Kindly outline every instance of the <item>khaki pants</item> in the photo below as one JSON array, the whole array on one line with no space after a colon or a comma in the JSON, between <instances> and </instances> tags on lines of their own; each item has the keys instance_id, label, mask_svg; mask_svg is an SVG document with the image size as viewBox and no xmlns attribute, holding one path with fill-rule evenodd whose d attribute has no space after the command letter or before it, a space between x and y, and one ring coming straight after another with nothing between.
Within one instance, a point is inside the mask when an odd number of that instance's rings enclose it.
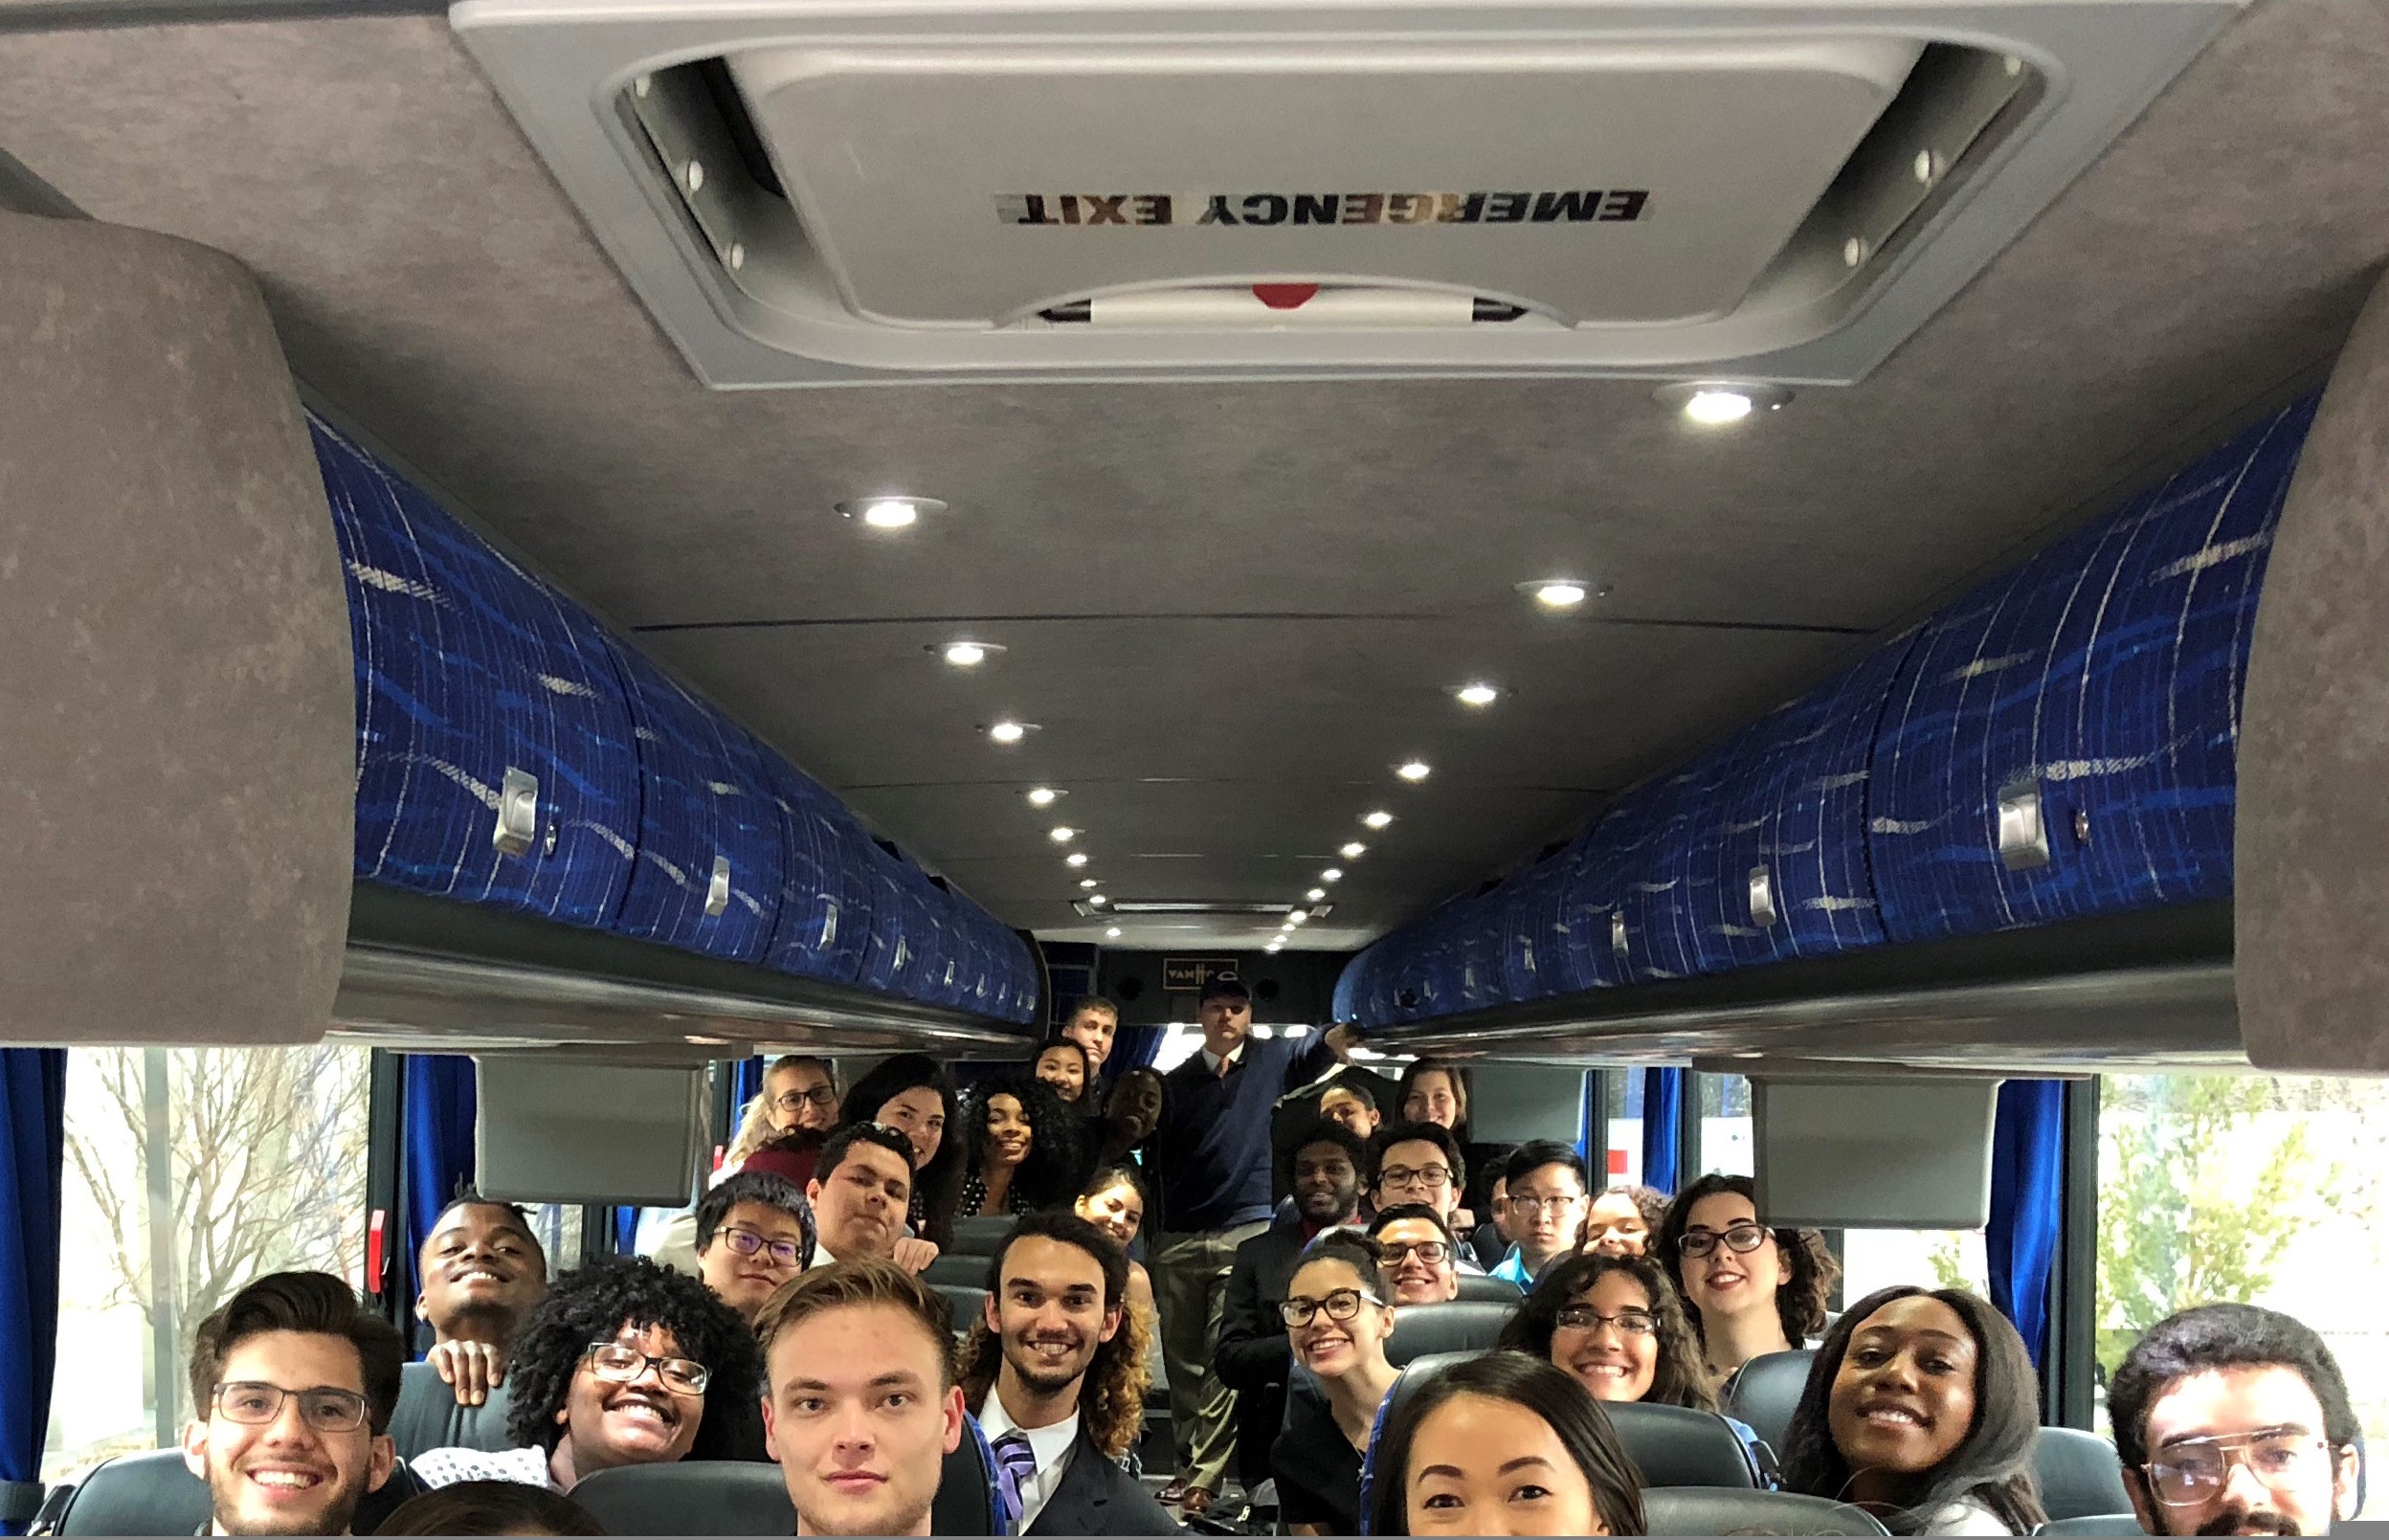
<instances>
[{"instance_id":1,"label":"khaki pants","mask_svg":"<svg viewBox=\"0 0 2389 1540\"><path fill-rule=\"evenodd\" d=\"M1267 1229L1265 1220L1223 1230L1154 1234L1148 1259L1160 1317L1162 1349L1169 1381L1172 1438L1179 1480L1218 1493L1235 1441L1236 1393L1218 1379L1213 1362L1222 1325L1227 1282L1239 1244Z\"/></svg>"}]
</instances>

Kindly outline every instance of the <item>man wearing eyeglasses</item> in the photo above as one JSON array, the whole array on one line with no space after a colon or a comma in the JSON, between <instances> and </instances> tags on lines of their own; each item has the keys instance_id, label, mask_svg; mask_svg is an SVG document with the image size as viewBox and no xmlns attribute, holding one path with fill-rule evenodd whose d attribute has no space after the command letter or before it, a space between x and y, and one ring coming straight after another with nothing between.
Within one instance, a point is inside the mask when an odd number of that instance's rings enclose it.
<instances>
[{"instance_id":1,"label":"man wearing eyeglasses","mask_svg":"<svg viewBox=\"0 0 2389 1540\"><path fill-rule=\"evenodd\" d=\"M1378 1211L1368 1231L1383 1249L1385 1269L1395 1292L1391 1303L1399 1307L1446 1303L1458 1298L1460 1249L1441 1215L1424 1204L1399 1204Z\"/></svg>"},{"instance_id":2,"label":"man wearing eyeglasses","mask_svg":"<svg viewBox=\"0 0 2389 1540\"><path fill-rule=\"evenodd\" d=\"M518 1447L496 1452L452 1447L427 1451L412 1462L416 1475L433 1487L468 1480L508 1480L568 1492L594 1470L633 1464L751 1456L749 1423L760 1420L761 1354L751 1327L700 1281L637 1257L607 1257L559 1276L518 1337L509 1377L508 1439ZM756 1408L754 1418L707 1415L709 1408Z\"/></svg>"},{"instance_id":3,"label":"man wearing eyeglasses","mask_svg":"<svg viewBox=\"0 0 2389 1540\"><path fill-rule=\"evenodd\" d=\"M2143 1529L2152 1534L2323 1534L2356 1507L2359 1429L2339 1367L2319 1335L2289 1316L2248 1305L2223 1304L2193 1307L2152 1327L2127 1354L2110 1385L2109 1406L2123 1479Z\"/></svg>"},{"instance_id":4,"label":"man wearing eyeglasses","mask_svg":"<svg viewBox=\"0 0 2389 1540\"><path fill-rule=\"evenodd\" d=\"M193 1404L200 1414L184 1429L184 1462L210 1487L212 1534L349 1534L360 1502L389 1480L397 1457L387 1427L399 1392L405 1349L394 1328L366 1308L343 1281L319 1272L287 1272L257 1279L200 1324L189 1368Z\"/></svg>"},{"instance_id":5,"label":"man wearing eyeglasses","mask_svg":"<svg viewBox=\"0 0 2389 1540\"><path fill-rule=\"evenodd\" d=\"M762 1171L745 1171L713 1187L697 1208L698 1259L700 1277L723 1301L750 1324L773 1291L813 1264L815 1241L813 1215L802 1194L785 1178Z\"/></svg>"},{"instance_id":6,"label":"man wearing eyeglasses","mask_svg":"<svg viewBox=\"0 0 2389 1540\"><path fill-rule=\"evenodd\" d=\"M1466 1165L1459 1146L1447 1127L1423 1120L1381 1127L1372 1140L1368 1183L1373 1210L1379 1213L1396 1206L1416 1204L1430 1208L1448 1229L1466 1181ZM1481 1276L1485 1271L1463 1253L1455 1254L1454 1264L1459 1273Z\"/></svg>"},{"instance_id":7,"label":"man wearing eyeglasses","mask_svg":"<svg viewBox=\"0 0 2389 1540\"><path fill-rule=\"evenodd\" d=\"M1550 1140L1529 1141L1511 1155L1506 1168L1506 1215L1514 1244L1491 1273L1529 1290L1546 1266L1571 1253L1582 1229L1589 1203L1584 1163L1572 1146Z\"/></svg>"}]
</instances>

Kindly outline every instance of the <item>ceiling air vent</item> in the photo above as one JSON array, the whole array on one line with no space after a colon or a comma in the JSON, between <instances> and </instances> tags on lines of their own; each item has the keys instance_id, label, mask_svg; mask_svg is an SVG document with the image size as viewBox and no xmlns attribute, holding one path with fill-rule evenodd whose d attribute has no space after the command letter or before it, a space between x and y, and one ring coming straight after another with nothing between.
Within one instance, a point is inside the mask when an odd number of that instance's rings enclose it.
<instances>
[{"instance_id":1,"label":"ceiling air vent","mask_svg":"<svg viewBox=\"0 0 2389 1540\"><path fill-rule=\"evenodd\" d=\"M2007 5L1931 0L1660 6L1630 0L1347 5L1156 0L1056 10L1020 0L462 0L451 18L598 236L703 378L721 388L936 379L1350 377L1386 374L1710 373L1812 382L1860 379L1964 284L2183 66L2236 6L2233 0L2057 0Z\"/></svg>"}]
</instances>

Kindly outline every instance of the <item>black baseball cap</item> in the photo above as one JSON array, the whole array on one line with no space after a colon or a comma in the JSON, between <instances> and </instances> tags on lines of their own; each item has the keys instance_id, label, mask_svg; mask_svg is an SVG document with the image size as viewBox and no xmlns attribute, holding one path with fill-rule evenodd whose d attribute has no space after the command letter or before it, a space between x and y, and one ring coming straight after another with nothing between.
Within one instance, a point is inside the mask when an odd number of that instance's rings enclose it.
<instances>
[{"instance_id":1,"label":"black baseball cap","mask_svg":"<svg viewBox=\"0 0 2389 1540\"><path fill-rule=\"evenodd\" d=\"M1235 971L1226 971L1209 974L1198 996L1198 1004L1217 998L1232 998L1248 1002L1251 997L1250 991Z\"/></svg>"}]
</instances>

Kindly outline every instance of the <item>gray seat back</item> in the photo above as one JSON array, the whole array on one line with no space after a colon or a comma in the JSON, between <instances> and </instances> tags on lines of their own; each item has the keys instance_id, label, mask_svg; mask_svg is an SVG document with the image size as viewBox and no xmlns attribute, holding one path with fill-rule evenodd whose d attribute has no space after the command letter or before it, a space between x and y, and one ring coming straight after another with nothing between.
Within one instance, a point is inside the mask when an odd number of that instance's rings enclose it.
<instances>
[{"instance_id":1,"label":"gray seat back","mask_svg":"<svg viewBox=\"0 0 2389 1540\"><path fill-rule=\"evenodd\" d=\"M953 1329L958 1338L968 1338L974 1323L982 1319L988 1292L981 1286L937 1283L931 1285L936 1292L945 1298L952 1313Z\"/></svg>"},{"instance_id":2,"label":"gray seat back","mask_svg":"<svg viewBox=\"0 0 2389 1540\"><path fill-rule=\"evenodd\" d=\"M55 1533L61 1535L190 1536L206 1527L212 1519L212 1502L205 1483L186 1466L179 1447L119 1456L95 1468L76 1486L57 1518ZM356 1532L369 1535L396 1506L424 1489L402 1461L383 1486L361 1501L353 1527Z\"/></svg>"},{"instance_id":3,"label":"gray seat back","mask_svg":"<svg viewBox=\"0 0 2389 1540\"><path fill-rule=\"evenodd\" d=\"M1649 1536L1713 1536L1742 1534L1798 1536L1884 1536L1889 1531L1873 1516L1857 1507L1816 1497L1758 1490L1737 1490L1705 1487L1677 1487L1649 1489L1642 1494Z\"/></svg>"},{"instance_id":4,"label":"gray seat back","mask_svg":"<svg viewBox=\"0 0 2389 1540\"><path fill-rule=\"evenodd\" d=\"M1723 1408L1726 1414L1749 1425L1780 1458L1784 1451L1784 1435L1804 1389L1815 1354L1814 1350L1797 1350L1762 1355L1748 1361L1734 1376Z\"/></svg>"},{"instance_id":5,"label":"gray seat back","mask_svg":"<svg viewBox=\"0 0 2389 1540\"><path fill-rule=\"evenodd\" d=\"M1638 1403L1602 1403L1602 1407L1648 1487L1687 1486L1754 1489L1757 1478L1740 1438L1720 1416L1684 1408ZM1413 1358L1392 1391L1378 1419L1379 1431L1391 1421L1401 1405L1444 1368L1480 1355L1474 1350L1425 1354Z\"/></svg>"},{"instance_id":6,"label":"gray seat back","mask_svg":"<svg viewBox=\"0 0 2389 1540\"><path fill-rule=\"evenodd\" d=\"M1462 1303L1482 1301L1503 1303L1515 1306L1523 1298L1523 1293L1516 1284L1507 1280L1487 1276L1462 1273L1458 1276L1459 1292L1456 1301Z\"/></svg>"},{"instance_id":7,"label":"gray seat back","mask_svg":"<svg viewBox=\"0 0 2389 1540\"><path fill-rule=\"evenodd\" d=\"M2136 1536L2145 1532L2136 1515L2131 1512L2091 1515L2050 1521L2035 1531L2037 1535L2057 1537L2071 1536Z\"/></svg>"},{"instance_id":8,"label":"gray seat back","mask_svg":"<svg viewBox=\"0 0 2389 1540\"><path fill-rule=\"evenodd\" d=\"M510 1397L504 1383L495 1388L488 1400L477 1408L458 1405L452 1387L441 1379L432 1364L417 1362L403 1367L401 1394L392 1414L389 1431L401 1457L412 1461L429 1449L457 1446L493 1453L516 1447L505 1433Z\"/></svg>"},{"instance_id":9,"label":"gray seat back","mask_svg":"<svg viewBox=\"0 0 2389 1540\"><path fill-rule=\"evenodd\" d=\"M925 1283L983 1288L989 1270L990 1260L988 1256L958 1253L946 1253L934 1258L921 1275Z\"/></svg>"},{"instance_id":10,"label":"gray seat back","mask_svg":"<svg viewBox=\"0 0 2389 1540\"><path fill-rule=\"evenodd\" d=\"M1016 1221L1013 1216L978 1216L956 1218L954 1222L954 1244L951 1253L984 1259L993 1255L996 1244L1012 1228Z\"/></svg>"},{"instance_id":11,"label":"gray seat back","mask_svg":"<svg viewBox=\"0 0 2389 1540\"><path fill-rule=\"evenodd\" d=\"M575 1484L570 1494L613 1534L690 1535L789 1535L795 1532L795 1516L779 1465L753 1462L684 1461L671 1463L628 1465L596 1471Z\"/></svg>"},{"instance_id":12,"label":"gray seat back","mask_svg":"<svg viewBox=\"0 0 2389 1540\"><path fill-rule=\"evenodd\" d=\"M1426 1354L1489 1350L1513 1314L1516 1301L1508 1302L1458 1300L1442 1304L1401 1307L1396 1313L1394 1333L1387 1343L1387 1357L1398 1369Z\"/></svg>"},{"instance_id":13,"label":"gray seat back","mask_svg":"<svg viewBox=\"0 0 2389 1540\"><path fill-rule=\"evenodd\" d=\"M2132 1504L2122 1481L2119 1462L2113 1445L2086 1430L2063 1427L2043 1427L2036 1440L2032 1463L2043 1508L2052 1522L2131 1513Z\"/></svg>"}]
</instances>

